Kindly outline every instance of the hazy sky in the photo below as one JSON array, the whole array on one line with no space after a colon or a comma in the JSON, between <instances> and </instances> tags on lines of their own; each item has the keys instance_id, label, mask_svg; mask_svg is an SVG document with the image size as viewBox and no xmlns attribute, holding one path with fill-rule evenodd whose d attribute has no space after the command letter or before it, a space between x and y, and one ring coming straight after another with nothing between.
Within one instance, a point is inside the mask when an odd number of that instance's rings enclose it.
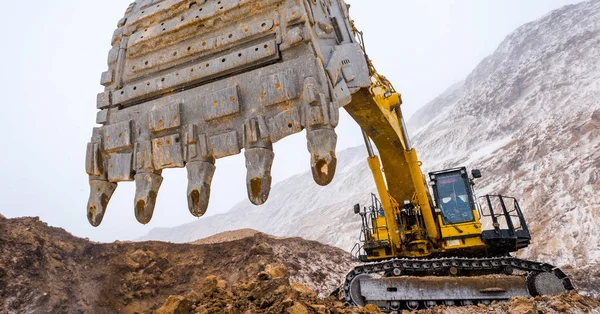
<instances>
[{"instance_id":1,"label":"hazy sky","mask_svg":"<svg viewBox=\"0 0 600 314\"><path fill-rule=\"evenodd\" d=\"M4 38L0 56L4 73L0 78L1 105L0 124L2 139L0 158L0 213L8 217L37 216L52 225L62 227L79 236L101 241L137 238L155 227L179 225L195 220L188 212L186 200L186 171L181 169L164 172L165 180L159 194L154 220L147 226L139 225L133 215L133 183L121 183L111 202L101 228L90 228L86 218L86 206L89 188L84 166L85 152L95 121L96 94L103 89L99 84L100 74L107 69L106 61L112 33L130 1L120 0L83 1L67 0L48 1L5 1L3 8L5 13L1 22ZM380 72L388 77L403 95L405 101L404 112L409 115L457 81L464 79L483 58L492 53L506 35L522 24L534 20L563 5L580 2L576 0L347 0L352 6L351 13L357 25L365 34L368 53ZM240 155L217 161L217 174L213 182L209 215L224 212L240 201L246 201L244 158ZM275 182L309 169L309 158L303 133L283 141L275 147L276 157L273 172ZM359 130L345 114L338 130L340 149L362 144Z\"/></svg>"}]
</instances>

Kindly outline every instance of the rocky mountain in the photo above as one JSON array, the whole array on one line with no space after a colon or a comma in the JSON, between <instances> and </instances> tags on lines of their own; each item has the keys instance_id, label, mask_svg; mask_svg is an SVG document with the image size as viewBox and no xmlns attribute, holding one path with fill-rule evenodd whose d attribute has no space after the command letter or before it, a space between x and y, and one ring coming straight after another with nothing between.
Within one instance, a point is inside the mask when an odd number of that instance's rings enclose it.
<instances>
[{"instance_id":1,"label":"rocky mountain","mask_svg":"<svg viewBox=\"0 0 600 314\"><path fill-rule=\"evenodd\" d=\"M600 196L597 192L600 188L600 0L593 0L574 5L566 6L517 29L505 39L494 53L481 62L465 80L454 85L415 114L409 123L415 145L425 166L424 171L460 166L483 169L484 177L476 184L479 195L493 192L517 197L525 211L535 244L521 254L525 257L581 269L600 262ZM374 192L373 182L365 162L366 155L364 148L358 147L340 153L336 178L330 186L322 188L315 185L309 173L293 177L274 186L270 199L263 207L253 207L244 201L226 214L207 218L178 228L154 230L143 239L157 239L175 242L189 242L224 230L251 228L281 236L301 236L351 250L358 237L360 222L352 213L352 204L370 202L369 192ZM600 292L600 282L589 288Z\"/></svg>"},{"instance_id":2,"label":"rocky mountain","mask_svg":"<svg viewBox=\"0 0 600 314\"><path fill-rule=\"evenodd\" d=\"M507 37L494 54L484 60L455 92L450 101L432 102L415 115L412 125L425 125L416 131L413 137L420 151L420 156L428 168L445 168L463 164L484 169L485 178L479 183L479 193L495 192L519 198L529 220L535 243L523 256L582 267L600 260L600 231L597 226L600 215L600 137L600 1L595 0L561 8L534 22L524 25Z\"/></svg>"}]
</instances>

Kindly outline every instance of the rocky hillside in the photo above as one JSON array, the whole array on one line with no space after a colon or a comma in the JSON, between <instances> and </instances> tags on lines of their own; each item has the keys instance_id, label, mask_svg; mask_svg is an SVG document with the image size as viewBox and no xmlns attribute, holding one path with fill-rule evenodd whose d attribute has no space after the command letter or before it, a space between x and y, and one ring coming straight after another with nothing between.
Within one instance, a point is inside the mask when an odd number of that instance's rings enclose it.
<instances>
[{"instance_id":1,"label":"rocky hillside","mask_svg":"<svg viewBox=\"0 0 600 314\"><path fill-rule=\"evenodd\" d=\"M298 238L278 239L258 233L233 241L208 244L172 244L155 242L99 244L73 237L64 230L50 227L36 218L8 219L0 216L0 313L154 313L190 313L192 305L198 308L197 313L243 313L249 309L252 313L280 313L295 305L300 308L326 306L344 308L337 301L319 299L316 294L326 295L338 287L346 273L353 266L346 251ZM189 310L181 312L167 311L170 306L190 306ZM170 296L182 296L170 298L163 311L158 311ZM228 306L240 311L225 311Z\"/></svg>"}]
</instances>

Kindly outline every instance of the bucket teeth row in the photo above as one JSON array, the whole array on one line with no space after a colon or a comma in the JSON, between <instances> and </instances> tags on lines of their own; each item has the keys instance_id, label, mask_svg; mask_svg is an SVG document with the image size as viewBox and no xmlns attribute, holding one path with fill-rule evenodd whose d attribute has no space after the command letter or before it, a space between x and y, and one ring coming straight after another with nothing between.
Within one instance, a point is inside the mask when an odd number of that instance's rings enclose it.
<instances>
[{"instance_id":1,"label":"bucket teeth row","mask_svg":"<svg viewBox=\"0 0 600 314\"><path fill-rule=\"evenodd\" d=\"M274 158L274 154L271 149L261 148L251 148L246 150L245 155L246 159L247 177L246 181L247 185L248 198L254 205L262 205L267 201L271 188L272 177L271 176L271 170Z\"/></svg>"},{"instance_id":2,"label":"bucket teeth row","mask_svg":"<svg viewBox=\"0 0 600 314\"><path fill-rule=\"evenodd\" d=\"M89 222L92 226L96 227L100 225L103 219L108 204L113 194L117 187L117 183L113 183L103 180L89 180L90 188L90 195L87 207L88 211L87 217Z\"/></svg>"},{"instance_id":3,"label":"bucket teeth row","mask_svg":"<svg viewBox=\"0 0 600 314\"><path fill-rule=\"evenodd\" d=\"M156 203L157 196L163 179L161 175L150 172L143 172L135 175L136 191L134 205L135 203L135 215L137 220L142 224L147 224L151 221Z\"/></svg>"},{"instance_id":4,"label":"bucket teeth row","mask_svg":"<svg viewBox=\"0 0 600 314\"><path fill-rule=\"evenodd\" d=\"M263 205L267 200L270 193L272 180L271 171L275 154L271 148L247 148L245 152L247 174L246 181L248 198L254 205ZM316 183L324 186L331 182L335 173L337 162L335 151L337 140L337 136L334 129L322 129L307 131L308 149L311 155L311 166L313 177ZM186 164L188 175L188 184L187 195L189 211L193 216L200 217L206 213L210 198L211 184L216 168L213 160L196 160ZM152 219L159 190L163 180L159 171L143 171L135 174L136 193L134 202L136 219L142 224L148 224ZM90 182L91 191L88 206L88 219L91 225L99 226L102 221L109 201L117 187L117 183L112 183L105 180L96 180L92 178Z\"/></svg>"},{"instance_id":5,"label":"bucket teeth row","mask_svg":"<svg viewBox=\"0 0 600 314\"><path fill-rule=\"evenodd\" d=\"M206 213L209 202L212 179L216 168L214 164L206 161L195 161L187 164L186 166L188 173L188 186L187 193L188 207L191 214L196 217L201 217Z\"/></svg>"},{"instance_id":6,"label":"bucket teeth row","mask_svg":"<svg viewBox=\"0 0 600 314\"><path fill-rule=\"evenodd\" d=\"M326 186L332 181L335 174L337 164L337 160L335 152L337 141L337 135L333 129L320 129L316 130L307 131L308 147L311 157L311 168L314 181L321 186Z\"/></svg>"}]
</instances>

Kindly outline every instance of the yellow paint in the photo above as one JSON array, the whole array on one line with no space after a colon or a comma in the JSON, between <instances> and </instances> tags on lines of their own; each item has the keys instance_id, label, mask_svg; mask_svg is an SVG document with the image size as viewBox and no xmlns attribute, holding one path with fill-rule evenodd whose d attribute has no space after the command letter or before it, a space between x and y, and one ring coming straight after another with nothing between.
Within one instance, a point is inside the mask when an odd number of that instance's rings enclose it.
<instances>
[{"instance_id":1,"label":"yellow paint","mask_svg":"<svg viewBox=\"0 0 600 314\"><path fill-rule=\"evenodd\" d=\"M482 227L476 210L473 210L473 215L476 221L458 224L454 224L455 228L451 225L445 225L443 222L442 217L438 217L437 223L440 225L441 233L441 243L443 250L448 251L458 250L468 248L477 248L484 249L486 246L480 236L482 232ZM460 243L457 245L449 245L449 239L459 239Z\"/></svg>"}]
</instances>

